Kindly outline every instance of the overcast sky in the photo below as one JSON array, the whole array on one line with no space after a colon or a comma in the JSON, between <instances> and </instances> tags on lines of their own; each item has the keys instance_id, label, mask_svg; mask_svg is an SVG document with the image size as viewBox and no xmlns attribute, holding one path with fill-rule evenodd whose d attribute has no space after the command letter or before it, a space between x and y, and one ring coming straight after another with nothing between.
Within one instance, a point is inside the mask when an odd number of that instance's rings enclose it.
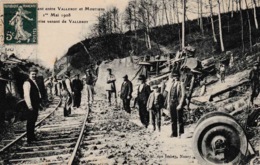
<instances>
[{"instance_id":1,"label":"overcast sky","mask_svg":"<svg viewBox=\"0 0 260 165\"><path fill-rule=\"evenodd\" d=\"M34 59L37 57L38 60L43 62L44 65L52 69L55 59L63 56L67 51L69 47L78 42L84 39L90 31L90 26L95 23L100 12L96 11L79 11L77 12L71 12L71 16L64 19L69 20L67 19L76 20L87 20L89 23L81 24L74 24L68 23L64 24L44 23L38 23L38 45L25 45L15 46L14 52L8 52L17 54L19 57L24 58ZM119 12L122 13L126 7L129 0L38 0L38 8L56 8L56 11L49 12L43 11L38 11L38 20L50 19L55 20L60 18L50 17L50 13L54 13L65 14L69 14L69 11L57 11L57 7L68 8L77 8L82 7L103 8L107 9L113 6L119 7ZM197 0L188 0L187 19L195 19L197 16L197 3L196 5ZM49 16L42 17L45 13L49 13ZM9 0L3 0L9 3ZM13 48L12 44L11 46L6 46ZM35 0L31 0L32 2Z\"/></svg>"},{"instance_id":2,"label":"overcast sky","mask_svg":"<svg viewBox=\"0 0 260 165\"><path fill-rule=\"evenodd\" d=\"M97 11L81 11L77 12L72 12L70 17L64 18L67 20L87 20L89 23L82 24L70 23L62 24L38 23L38 45L16 45L13 53L17 54L19 57L24 58L34 59L37 57L40 62L41 60L46 67L52 68L56 57L59 58L65 54L70 46L84 39L84 37L89 33L90 25L96 22L96 18L101 13ZM67 8L89 7L98 8L104 8L106 9L115 6L119 8L120 12L123 12L126 6L127 6L128 0L38 0L38 8L56 8L60 7ZM47 11L38 11L38 20L42 20L46 18L50 19L57 20L58 18L48 16L42 17ZM68 11L56 11L48 12L46 13L57 13L64 14L68 14ZM6 47L14 47L11 45Z\"/></svg>"}]
</instances>

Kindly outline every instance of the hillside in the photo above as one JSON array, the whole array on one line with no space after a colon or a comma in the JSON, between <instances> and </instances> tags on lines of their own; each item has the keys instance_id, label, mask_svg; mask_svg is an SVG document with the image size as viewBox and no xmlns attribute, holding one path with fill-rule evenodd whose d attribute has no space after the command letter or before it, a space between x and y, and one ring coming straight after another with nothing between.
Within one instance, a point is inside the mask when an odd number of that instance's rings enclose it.
<instances>
[{"instance_id":1,"label":"hillside","mask_svg":"<svg viewBox=\"0 0 260 165\"><path fill-rule=\"evenodd\" d=\"M87 39L73 45L69 48L65 56L70 56L71 61L70 62L73 67L77 69L83 70L90 64L94 62L122 58L129 56L130 52L134 50L133 55L137 56L162 54L171 52L175 52L180 49L180 39L179 41L181 24L174 24L170 25L158 26L150 29L150 34L152 49L147 49L144 38L144 30L140 29L136 31L137 37L135 37L135 31L128 31L124 33L111 34ZM240 12L234 12L233 18L231 18L231 13L225 13L221 15L223 35L224 39L225 51L221 53L219 40L216 44L213 40L211 25L209 17L203 17L204 29L204 34L201 33L197 20L190 20L186 21L186 44L193 45L196 49L196 56L200 59L204 59L213 56L216 58L225 58L226 51L232 51L234 55L235 59L239 59L241 61L254 52L250 52L249 35L249 29L246 10L243 10L243 23L245 50L244 54L242 51ZM252 43L253 45L259 42L260 32L254 27L253 10L249 9L249 18L250 16ZM213 16L214 21L215 31L217 35L217 39L219 39L218 30L218 16ZM246 69L247 65L242 64L236 69L241 70ZM260 10L258 7L257 11L258 15L257 18L260 18ZM87 50L83 47L87 47Z\"/></svg>"}]
</instances>

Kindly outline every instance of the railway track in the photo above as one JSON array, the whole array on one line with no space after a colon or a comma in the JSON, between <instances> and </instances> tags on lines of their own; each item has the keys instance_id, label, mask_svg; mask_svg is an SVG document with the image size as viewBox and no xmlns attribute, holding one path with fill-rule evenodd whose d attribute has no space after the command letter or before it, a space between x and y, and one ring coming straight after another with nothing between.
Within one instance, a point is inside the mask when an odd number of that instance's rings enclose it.
<instances>
[{"instance_id":1,"label":"railway track","mask_svg":"<svg viewBox=\"0 0 260 165\"><path fill-rule=\"evenodd\" d=\"M26 135L26 133L22 133L17 136L13 141L12 138L7 145L1 149L1 157L0 164L72 164L74 160L81 140L85 129L85 124L87 120L88 116L89 108L83 109L72 110L72 114L68 117L65 118L63 115L63 108L59 107L60 101L54 101L56 104L56 106L51 105L52 109L50 113L42 116L37 125L36 132L38 140L31 144L26 144L26 138L22 138Z\"/></svg>"},{"instance_id":2,"label":"railway track","mask_svg":"<svg viewBox=\"0 0 260 165\"><path fill-rule=\"evenodd\" d=\"M14 134L10 134L10 136L8 136L0 141L0 153L4 152L6 150L26 135L26 122L16 122L18 123L14 123ZM57 98L55 98L49 106L49 107L44 110L45 111L40 112L36 125L36 128L44 122L44 120L51 116L55 111L61 103L61 99Z\"/></svg>"}]
</instances>

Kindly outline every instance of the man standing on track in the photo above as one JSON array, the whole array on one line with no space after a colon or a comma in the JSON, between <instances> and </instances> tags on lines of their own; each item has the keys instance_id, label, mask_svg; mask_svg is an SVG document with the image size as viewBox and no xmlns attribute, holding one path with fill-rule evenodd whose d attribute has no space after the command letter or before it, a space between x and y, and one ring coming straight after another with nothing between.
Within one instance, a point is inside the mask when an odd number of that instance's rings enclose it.
<instances>
[{"instance_id":1,"label":"man standing on track","mask_svg":"<svg viewBox=\"0 0 260 165\"><path fill-rule=\"evenodd\" d=\"M80 107L81 99L81 92L83 88L83 86L82 82L79 78L79 74L77 74L76 77L72 82L72 89L74 93L74 103L73 107L75 108L79 108Z\"/></svg>"},{"instance_id":2,"label":"man standing on track","mask_svg":"<svg viewBox=\"0 0 260 165\"><path fill-rule=\"evenodd\" d=\"M112 93L115 93L115 101L117 98L117 96L115 83L116 79L114 75L112 73L112 69L108 68L107 71L108 71L108 75L106 79L107 81L107 87L106 87L108 102L109 102L109 106L111 106L111 97Z\"/></svg>"},{"instance_id":3,"label":"man standing on track","mask_svg":"<svg viewBox=\"0 0 260 165\"><path fill-rule=\"evenodd\" d=\"M122 78L124 78L124 82L123 82L121 87L120 98L121 98L123 102L123 106L124 110L128 113L131 113L130 105L130 101L132 97L132 90L133 92L132 82L128 80L128 75L126 75Z\"/></svg>"},{"instance_id":4,"label":"man standing on track","mask_svg":"<svg viewBox=\"0 0 260 165\"><path fill-rule=\"evenodd\" d=\"M88 105L91 106L93 104L94 98L94 84L96 79L94 75L92 74L90 69L87 69L86 72L85 88L86 92L86 100Z\"/></svg>"},{"instance_id":5,"label":"man standing on track","mask_svg":"<svg viewBox=\"0 0 260 165\"><path fill-rule=\"evenodd\" d=\"M38 71L36 68L30 68L29 72L29 78L28 80L24 82L23 88L24 92L24 99L28 108L26 113L27 119L27 141L29 145L32 141L36 141L35 132L34 134L35 128L35 124L37 120L39 108L40 108L41 96L40 91L38 85L36 81L36 78Z\"/></svg>"},{"instance_id":6,"label":"man standing on track","mask_svg":"<svg viewBox=\"0 0 260 165\"><path fill-rule=\"evenodd\" d=\"M144 75L140 75L138 79L139 81L140 79L141 83L138 87L137 96L136 100L139 107L139 113L140 119L142 124L147 128L149 124L149 113L147 109L147 103L149 96L151 92L150 86L146 84L146 77Z\"/></svg>"},{"instance_id":7,"label":"man standing on track","mask_svg":"<svg viewBox=\"0 0 260 165\"><path fill-rule=\"evenodd\" d=\"M64 108L64 116L66 117L70 115L71 113L71 109L73 102L73 93L71 85L70 74L70 72L66 72L65 77L64 81L63 79L62 81L63 97L65 97L66 98Z\"/></svg>"}]
</instances>

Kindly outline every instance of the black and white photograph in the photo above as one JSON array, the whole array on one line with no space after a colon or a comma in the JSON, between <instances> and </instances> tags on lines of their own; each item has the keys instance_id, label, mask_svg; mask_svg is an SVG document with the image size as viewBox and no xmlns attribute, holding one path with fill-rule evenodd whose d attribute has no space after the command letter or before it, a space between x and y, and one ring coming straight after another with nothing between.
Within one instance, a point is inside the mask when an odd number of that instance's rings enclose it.
<instances>
[{"instance_id":1,"label":"black and white photograph","mask_svg":"<svg viewBox=\"0 0 260 165\"><path fill-rule=\"evenodd\" d=\"M260 0L56 0L0 0L0 165L168 165L260 165L260 28Z\"/></svg>"}]
</instances>

